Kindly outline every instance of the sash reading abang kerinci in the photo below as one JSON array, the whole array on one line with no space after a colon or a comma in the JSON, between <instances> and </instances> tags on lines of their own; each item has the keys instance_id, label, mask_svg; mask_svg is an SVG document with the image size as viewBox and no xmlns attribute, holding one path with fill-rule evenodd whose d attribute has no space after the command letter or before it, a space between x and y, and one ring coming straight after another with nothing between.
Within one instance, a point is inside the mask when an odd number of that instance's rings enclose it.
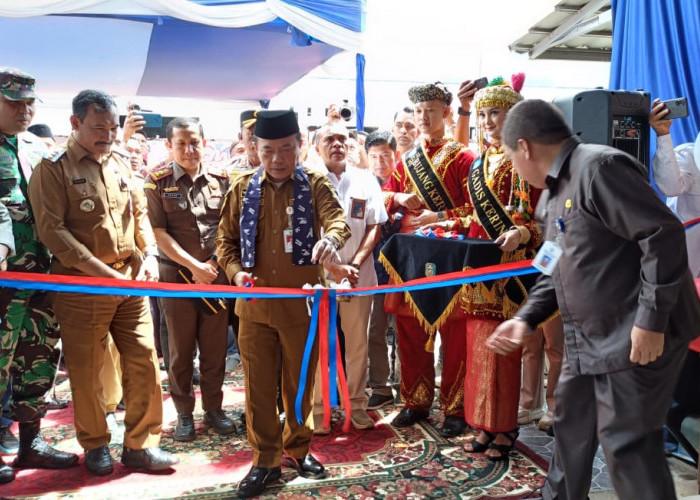
<instances>
[{"instance_id":1,"label":"sash reading abang kerinci","mask_svg":"<svg viewBox=\"0 0 700 500\"><path fill-rule=\"evenodd\" d=\"M405 154L403 160L406 172L409 177L418 190L421 197L429 209L435 212L444 210L454 208L454 203L438 175L422 144L419 146L415 147Z\"/></svg>"},{"instance_id":2,"label":"sash reading abang kerinci","mask_svg":"<svg viewBox=\"0 0 700 500\"><path fill-rule=\"evenodd\" d=\"M477 159L471 167L467 186L477 218L490 239L495 239L515 224L498 197L487 184L485 176L484 164L482 159ZM502 315L506 318L510 318L527 298L527 292L534 282L527 277L523 280L517 277L513 277L505 280L502 284L504 295ZM467 294L466 307L468 312L477 313L482 306L474 298L479 297L483 299L483 307L497 299L500 294L498 290L500 284L496 281L486 281L465 286L473 291ZM513 261L522 260L528 257L527 249L519 249L512 252L504 252L502 263Z\"/></svg>"}]
</instances>

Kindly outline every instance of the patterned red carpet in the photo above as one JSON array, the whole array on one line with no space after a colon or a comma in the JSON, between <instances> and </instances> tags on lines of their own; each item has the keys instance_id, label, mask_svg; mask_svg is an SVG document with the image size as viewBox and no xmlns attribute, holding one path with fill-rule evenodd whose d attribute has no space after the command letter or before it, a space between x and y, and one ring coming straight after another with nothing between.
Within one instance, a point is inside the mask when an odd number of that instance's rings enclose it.
<instances>
[{"instance_id":1,"label":"patterned red carpet","mask_svg":"<svg viewBox=\"0 0 700 500\"><path fill-rule=\"evenodd\" d=\"M388 424L399 409L392 406L370 413L378 423L376 429L343 434L340 427L341 412L335 411L333 431L329 436L314 437L311 452L328 468L329 476L323 481L312 481L298 477L294 470L283 468L281 481L270 486L263 498L303 499L323 498L382 499L430 498L515 499L539 496L536 492L544 483L546 463L521 443L505 462L490 462L483 454L467 454L461 445L474 436L470 433L451 440L443 439L435 430L443 417L439 409L433 409L429 421L407 429L395 429ZM190 443L176 443L170 437L176 416L172 404L167 400L162 447L179 455L181 462L171 474L149 475L122 468L120 461L123 412L117 413L121 429L112 437L111 452L116 461L114 474L102 478L89 475L83 465L63 471L18 470L16 481L0 487L1 498L94 498L107 499L164 498L199 498L210 499L235 497L237 482L248 472L252 453L245 438L245 430L233 438L206 434L199 423L197 440ZM44 422L44 437L52 444L63 450L81 453L72 426L72 406L64 410L50 411ZM243 409L243 392L240 373L227 378L224 407L237 421ZM58 394L68 396L68 384L62 382Z\"/></svg>"}]
</instances>

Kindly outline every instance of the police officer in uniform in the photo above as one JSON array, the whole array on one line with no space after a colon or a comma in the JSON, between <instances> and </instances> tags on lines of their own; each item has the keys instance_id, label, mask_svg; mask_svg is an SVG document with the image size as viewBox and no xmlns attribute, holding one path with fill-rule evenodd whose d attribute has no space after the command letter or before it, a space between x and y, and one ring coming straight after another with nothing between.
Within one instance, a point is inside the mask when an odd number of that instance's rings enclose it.
<instances>
[{"instance_id":1,"label":"police officer in uniform","mask_svg":"<svg viewBox=\"0 0 700 500\"><path fill-rule=\"evenodd\" d=\"M315 284L325 279L322 264L327 260L339 261L337 250L350 235L344 213L328 178L298 164L301 137L294 111L258 111L254 134L263 167L239 174L225 198L217 241L219 261L231 282L240 287L248 283L266 287L300 287L307 283ZM299 425L294 408L309 319L303 299L270 299L251 301L237 299L236 312L240 319L239 345L245 376L248 439L254 451L253 466L238 486L238 496L244 498L262 494L266 485L281 478L282 451L286 453L284 464L297 470L302 477L325 478L325 469L309 452L309 443L312 436L312 413L314 368L308 372ZM287 418L283 431L280 427L276 402L280 350L282 377L282 395ZM315 368L319 353L314 347L309 366Z\"/></svg>"},{"instance_id":2,"label":"police officer in uniform","mask_svg":"<svg viewBox=\"0 0 700 500\"><path fill-rule=\"evenodd\" d=\"M192 282L200 284L228 284L225 273L219 268L214 254L216 247L216 234L220 218L220 206L229 185L228 175L206 168L201 162L205 142L201 124L192 118L174 118L166 128L167 145L175 161L153 171L144 186L147 199L149 216L161 254L160 279L166 282ZM173 438L178 441L192 441L195 437L193 414L195 399L193 385L193 357L198 346L200 365L200 382L205 425L220 434L232 434L236 432L235 423L222 411L222 406L228 330L228 310L224 309L226 302L215 299L163 298L161 302L167 323L170 358L169 370L170 392L178 414L178 420Z\"/></svg>"},{"instance_id":3,"label":"police officer in uniform","mask_svg":"<svg viewBox=\"0 0 700 500\"><path fill-rule=\"evenodd\" d=\"M51 273L88 276L128 280L158 280L157 246L147 214L143 190L133 188L131 169L126 155L111 149L119 126L116 106L111 97L102 91L84 90L73 99L73 114L70 119L73 132L64 148L38 166L29 186L29 196L37 214L37 228L40 239L52 251ZM107 446L111 437L105 420L100 369L104 359L107 334L111 334L122 359L124 399L126 407L124 445L121 462L126 466L151 472L166 469L178 462L177 458L159 448L162 420L162 396L157 359L153 342L153 324L146 297L59 293L52 297L56 313L62 325L61 335L71 384L77 439L86 452L85 463L88 471L99 476L109 474L113 469L113 461Z\"/></svg>"},{"instance_id":4,"label":"police officer in uniform","mask_svg":"<svg viewBox=\"0 0 700 500\"><path fill-rule=\"evenodd\" d=\"M4 393L12 379L12 418L19 422L20 444L14 467L59 469L78 465L77 455L60 452L48 446L40 436L40 420L46 413L45 395L53 384L60 352L56 345L59 339L58 324L45 292L0 288L0 395ZM35 166L47 151L40 139L27 131L35 112L35 79L21 70L0 67L0 205L5 214L0 225L0 271L48 273L49 255L47 248L37 241L33 211L27 200L27 183ZM7 483L15 478L13 470L0 459L0 483Z\"/></svg>"}]
</instances>

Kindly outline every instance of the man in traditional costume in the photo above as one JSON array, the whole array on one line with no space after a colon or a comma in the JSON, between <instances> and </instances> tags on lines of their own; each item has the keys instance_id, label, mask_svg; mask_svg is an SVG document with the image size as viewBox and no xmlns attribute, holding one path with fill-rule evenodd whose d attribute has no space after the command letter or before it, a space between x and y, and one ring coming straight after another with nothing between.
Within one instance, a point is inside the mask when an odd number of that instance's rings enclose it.
<instances>
[{"instance_id":1,"label":"man in traditional costume","mask_svg":"<svg viewBox=\"0 0 700 500\"><path fill-rule=\"evenodd\" d=\"M424 225L453 217L466 217L470 210L467 205L468 195L463 183L476 156L461 144L446 138L444 120L449 113L452 95L440 82L410 88L409 97L414 104L415 121L421 133L420 143L404 154L385 187L387 212L392 215L401 209L405 210L401 232L412 232ZM464 404L463 378L465 371L465 315L459 306L447 308L438 321L430 325L416 308L404 297L389 294L387 298L387 312L395 313L402 369L401 394L406 406L391 423L397 427L405 427L427 418L434 399L435 378L433 344L433 336L439 328L442 343L443 363L440 391L440 403L446 417L441 432L446 437L460 435L466 427L463 410Z\"/></svg>"}]
</instances>

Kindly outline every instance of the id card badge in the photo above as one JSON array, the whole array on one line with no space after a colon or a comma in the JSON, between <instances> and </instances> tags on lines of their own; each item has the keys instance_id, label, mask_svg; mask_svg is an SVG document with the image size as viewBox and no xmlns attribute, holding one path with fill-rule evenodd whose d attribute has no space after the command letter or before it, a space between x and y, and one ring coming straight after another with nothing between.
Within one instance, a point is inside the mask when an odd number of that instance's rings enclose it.
<instances>
[{"instance_id":1,"label":"id card badge","mask_svg":"<svg viewBox=\"0 0 700 500\"><path fill-rule=\"evenodd\" d=\"M291 229L286 229L282 231L284 232L283 233L285 252L288 253L292 253L293 245L293 230Z\"/></svg>"},{"instance_id":2,"label":"id card badge","mask_svg":"<svg viewBox=\"0 0 700 500\"><path fill-rule=\"evenodd\" d=\"M540 249L533 260L532 265L546 275L551 276L563 252L561 247L556 241L546 241Z\"/></svg>"}]
</instances>

